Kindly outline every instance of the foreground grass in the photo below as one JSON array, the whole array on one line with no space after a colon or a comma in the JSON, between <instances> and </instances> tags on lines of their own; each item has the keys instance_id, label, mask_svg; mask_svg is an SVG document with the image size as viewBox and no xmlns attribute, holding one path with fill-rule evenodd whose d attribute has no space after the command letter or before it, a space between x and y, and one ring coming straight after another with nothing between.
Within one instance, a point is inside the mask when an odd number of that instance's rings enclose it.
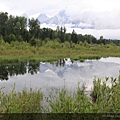
<instances>
[{"instance_id":1,"label":"foreground grass","mask_svg":"<svg viewBox=\"0 0 120 120\"><path fill-rule=\"evenodd\" d=\"M11 62L26 61L30 60L31 61L39 61L48 62L55 61L62 58L70 58L76 60L93 59L98 59L102 57L106 57L111 56L116 57L120 57L120 46L113 45L107 44L109 45L96 45L88 44L85 46L77 44L73 44L72 47L68 46L67 46L64 44L58 44L58 47L54 47L47 45L49 46L44 45L40 47L35 47L31 46L27 43L23 42L23 43L14 42L10 44L6 43L3 44L5 45L0 45L0 62Z\"/></svg>"},{"instance_id":2,"label":"foreground grass","mask_svg":"<svg viewBox=\"0 0 120 120\"><path fill-rule=\"evenodd\" d=\"M0 91L0 113L34 113L41 112L41 106L40 101L41 101L43 96L41 92L40 91L40 90L33 91L32 88L28 91L27 90L25 87L21 92L16 92L15 90L15 86L10 93L6 94L2 91L2 88Z\"/></svg>"},{"instance_id":3,"label":"foreground grass","mask_svg":"<svg viewBox=\"0 0 120 120\"><path fill-rule=\"evenodd\" d=\"M119 90L120 82L120 75L118 79L119 80L111 78L111 87L107 85L108 77L104 82L99 79L93 81L93 87L92 91L88 96L86 93L86 89L84 85L81 87L80 88L78 84L77 91L78 92L71 93L65 89L59 90L61 89L54 89L55 91L53 95L53 92L49 93L49 96L47 97L39 90L31 90L33 89L28 90L24 88L21 92L16 92L14 87L12 91L7 94L5 94L1 87L0 94L0 113L39 113L43 112L48 113L120 113L120 88ZM44 104L41 104L43 97L47 105L46 107Z\"/></svg>"}]
</instances>

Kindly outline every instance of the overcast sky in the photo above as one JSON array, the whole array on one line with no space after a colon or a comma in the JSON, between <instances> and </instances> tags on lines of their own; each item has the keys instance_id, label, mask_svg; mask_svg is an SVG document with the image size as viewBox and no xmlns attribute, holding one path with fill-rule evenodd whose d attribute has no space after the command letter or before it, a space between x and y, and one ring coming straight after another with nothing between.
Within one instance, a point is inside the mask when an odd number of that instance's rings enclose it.
<instances>
[{"instance_id":1,"label":"overcast sky","mask_svg":"<svg viewBox=\"0 0 120 120\"><path fill-rule=\"evenodd\" d=\"M55 15L56 14L61 10L65 9L67 14L71 16L71 18L75 18L76 17L81 19L85 19L86 22L91 24L92 21L97 22L100 27L101 22L103 28L109 27L107 28L114 28L112 29L120 28L120 7L120 0L0 0L0 11L4 12L6 11L11 14L15 15L19 15L27 12L28 16L36 15L34 14L39 15L40 13L44 13L46 14L50 17ZM108 23L109 21L109 25ZM106 24L107 22L107 26Z\"/></svg>"},{"instance_id":2,"label":"overcast sky","mask_svg":"<svg viewBox=\"0 0 120 120\"><path fill-rule=\"evenodd\" d=\"M33 16L38 15L41 13L44 13L50 17L54 16L54 15L58 14L59 11L64 10L67 12L65 13L71 17L71 19L77 18L81 20L87 22L85 23L90 24L94 23L97 30L98 29L120 29L120 0L0 0L0 11L2 12L6 12L6 10L9 14L16 15L20 15L24 13L25 13L29 16Z\"/></svg>"},{"instance_id":3,"label":"overcast sky","mask_svg":"<svg viewBox=\"0 0 120 120\"><path fill-rule=\"evenodd\" d=\"M89 11L95 11L100 12L98 11L111 12L117 12L115 11L120 10L120 0L0 0L0 11L7 11L14 14L19 14L24 12L29 14L29 15L42 12L43 14L43 12L49 15L53 15L60 11L60 10L65 9L66 9L66 11L72 14L76 13L78 14L82 12Z\"/></svg>"}]
</instances>

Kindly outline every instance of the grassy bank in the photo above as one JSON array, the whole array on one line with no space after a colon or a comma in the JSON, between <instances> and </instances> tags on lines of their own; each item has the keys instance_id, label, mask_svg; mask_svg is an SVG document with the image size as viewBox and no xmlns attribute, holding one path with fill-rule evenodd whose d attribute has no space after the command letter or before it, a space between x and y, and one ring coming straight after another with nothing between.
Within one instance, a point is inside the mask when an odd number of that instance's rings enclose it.
<instances>
[{"instance_id":1,"label":"grassy bank","mask_svg":"<svg viewBox=\"0 0 120 120\"><path fill-rule=\"evenodd\" d=\"M59 43L58 46L54 47L46 44L40 47L36 46L37 47L31 46L27 43L23 42L24 43L14 42L12 44L4 43L4 45L0 45L0 62L11 62L26 61L30 60L31 61L44 61L48 62L55 61L61 58L70 58L76 60L93 59L98 59L102 57L106 57L111 56L116 57L120 57L120 46L113 45L109 44L108 45L104 45L86 44L88 45L73 44L71 48L70 45L66 45L65 43Z\"/></svg>"},{"instance_id":2,"label":"grassy bank","mask_svg":"<svg viewBox=\"0 0 120 120\"><path fill-rule=\"evenodd\" d=\"M43 112L48 113L120 113L120 91L119 87L120 83L120 75L118 80L116 79L111 78L111 87L110 88L107 84L107 81L110 80L110 79L106 78L106 81L103 82L102 80L98 79L93 81L93 88L91 94L90 92L90 96L86 94L86 89L84 85L80 88L78 83L77 92L72 93L68 91L65 89L59 90L61 89L55 89L54 88L55 92L53 95L52 91L47 98L40 90L31 90L33 89L28 90L25 88L20 92L16 92L14 87L12 91L7 94L5 94L2 90L6 88L1 88L0 91L0 100L1 98L0 105L0 113L39 113ZM43 101L43 97L45 102L46 100L47 106L43 106L45 105L40 103Z\"/></svg>"}]
</instances>

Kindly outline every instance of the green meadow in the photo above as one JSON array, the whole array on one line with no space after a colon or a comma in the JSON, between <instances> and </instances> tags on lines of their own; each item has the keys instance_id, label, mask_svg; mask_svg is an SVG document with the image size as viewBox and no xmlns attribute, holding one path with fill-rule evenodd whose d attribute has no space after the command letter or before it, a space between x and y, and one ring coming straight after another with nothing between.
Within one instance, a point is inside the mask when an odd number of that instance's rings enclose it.
<instances>
[{"instance_id":1,"label":"green meadow","mask_svg":"<svg viewBox=\"0 0 120 120\"><path fill-rule=\"evenodd\" d=\"M104 44L97 45L99 44L87 44L89 43L83 44L73 44L75 43L70 44L69 42L61 43L56 42L52 41L46 42L48 43L41 45L43 46L32 46L28 43L24 42L20 42L16 41L17 42L8 43L2 42L4 43L0 44L0 62L11 62L28 61L39 61L48 62L55 61L59 59L66 58L70 58L74 60L94 59L98 59L102 57L110 57L108 56L116 57L120 57L120 46L115 45L111 44L103 45Z\"/></svg>"}]
</instances>

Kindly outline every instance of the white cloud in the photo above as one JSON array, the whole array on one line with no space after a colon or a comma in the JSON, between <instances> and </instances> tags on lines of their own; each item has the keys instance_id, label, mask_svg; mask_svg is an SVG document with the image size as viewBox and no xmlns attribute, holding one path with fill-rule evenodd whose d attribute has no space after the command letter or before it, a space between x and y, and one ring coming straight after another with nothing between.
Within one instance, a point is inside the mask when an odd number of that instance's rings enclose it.
<instances>
[{"instance_id":1,"label":"white cloud","mask_svg":"<svg viewBox=\"0 0 120 120\"><path fill-rule=\"evenodd\" d=\"M120 19L119 12L120 14L120 9L119 4L120 6L120 0L19 0L21 1L15 0L0 0L0 11L6 12L4 11L6 11L11 14L16 15L14 14L19 15L23 13L27 13L30 16L36 16L41 13L45 13L46 14L50 17L55 15L61 10L65 9L67 14L71 16L69 17L72 19L79 19L84 23L89 25L94 23L95 28L98 29L116 29L120 28L120 24L119 23Z\"/></svg>"},{"instance_id":2,"label":"white cloud","mask_svg":"<svg viewBox=\"0 0 120 120\"><path fill-rule=\"evenodd\" d=\"M101 11L97 12L98 11L87 11L81 14L80 13L78 19L82 21L83 22L87 23L88 24L94 24L94 27L97 29L119 29L120 27L119 20L120 22L120 15L119 17L120 10L116 10L118 11L103 11L105 12Z\"/></svg>"},{"instance_id":3,"label":"white cloud","mask_svg":"<svg viewBox=\"0 0 120 120\"><path fill-rule=\"evenodd\" d=\"M0 0L0 4L1 4L7 7L12 10L16 10L19 11L21 10L26 12L26 10L29 14L33 14L37 12L43 12L51 14L51 15L56 13L62 9L66 9L68 12L69 13L74 13L83 12L87 10L90 11L88 10L99 11L105 11L116 9L120 9L119 6L120 1L118 0L19 0L21 1L15 0Z\"/></svg>"},{"instance_id":4,"label":"white cloud","mask_svg":"<svg viewBox=\"0 0 120 120\"><path fill-rule=\"evenodd\" d=\"M2 4L0 4L0 12L4 11L8 11L7 7Z\"/></svg>"}]
</instances>

